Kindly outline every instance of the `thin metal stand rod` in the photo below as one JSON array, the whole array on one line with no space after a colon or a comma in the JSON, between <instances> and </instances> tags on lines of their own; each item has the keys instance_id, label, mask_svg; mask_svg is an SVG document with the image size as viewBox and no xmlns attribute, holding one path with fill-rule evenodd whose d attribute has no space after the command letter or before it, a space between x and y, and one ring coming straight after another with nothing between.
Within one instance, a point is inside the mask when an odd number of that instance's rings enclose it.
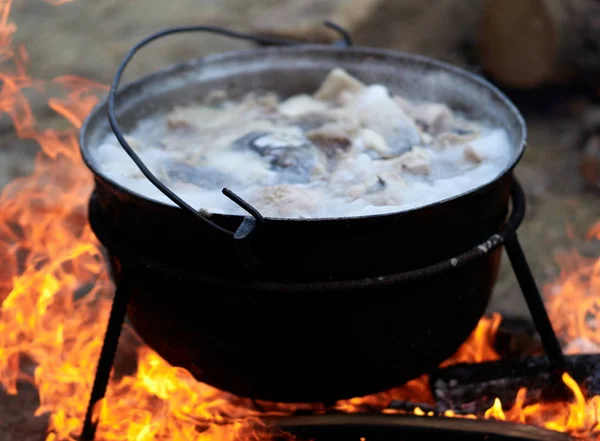
<instances>
[{"instance_id":1,"label":"thin metal stand rod","mask_svg":"<svg viewBox=\"0 0 600 441\"><path fill-rule=\"evenodd\" d=\"M94 440L98 422L93 420L93 412L95 406L105 395L118 344L119 339L123 325L129 299L129 290L125 285L127 284L121 284L116 290L100 355L93 385L88 406L80 439L83 441L92 441Z\"/></svg>"},{"instance_id":2,"label":"thin metal stand rod","mask_svg":"<svg viewBox=\"0 0 600 441\"><path fill-rule=\"evenodd\" d=\"M542 345L546 354L549 359L551 367L554 371L561 373L565 371L565 359L558 339L555 333L548 315L540 293L523 251L516 234L514 234L505 239L505 248L520 287L537 330L540 336Z\"/></svg>"}]
</instances>

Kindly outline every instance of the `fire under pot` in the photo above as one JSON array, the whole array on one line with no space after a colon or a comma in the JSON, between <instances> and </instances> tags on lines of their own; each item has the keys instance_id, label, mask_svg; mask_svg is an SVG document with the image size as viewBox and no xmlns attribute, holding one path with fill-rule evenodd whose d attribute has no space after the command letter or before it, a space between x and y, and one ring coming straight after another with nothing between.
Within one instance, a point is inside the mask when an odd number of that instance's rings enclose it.
<instances>
[{"instance_id":1,"label":"fire under pot","mask_svg":"<svg viewBox=\"0 0 600 441\"><path fill-rule=\"evenodd\" d=\"M99 104L83 125L80 137L82 156L96 179L88 208L91 227L108 251L117 288L83 433L85 439L93 438L92 408L104 394L125 314L146 343L172 365L184 367L200 381L244 397L270 401L332 403L337 400L379 392L432 371L466 340L484 313L497 276L503 246L506 250L554 370L562 370L565 361L515 232L525 213L525 198L512 173L525 148L526 130L524 120L514 105L493 86L476 75L429 58L380 49L354 47L342 29L343 41L334 45L309 45L242 34L213 27L202 26L171 29L152 35L134 47L119 68L107 100ZM472 117L493 121L506 130L514 147L509 166L492 182L463 194L418 209L383 215L327 219L282 219L265 217L227 188L222 193L248 212L248 216L205 214L192 208L152 175L126 141L122 131L131 129L142 118L162 113L176 104L193 102L216 88L225 88L234 97L256 89L272 90L283 96L314 90L329 70L340 66L364 82L383 84L411 98L434 97ZM117 90L122 73L136 51L158 38L185 32L210 32L253 41L267 47L211 55L156 72ZM112 132L145 176L177 206L171 206L138 195L100 173L90 151ZM346 420L298 423L319 432L332 425L364 424L348 415ZM411 426L410 419L377 421L388 432ZM507 428L503 439L521 439ZM465 435L459 439L485 439ZM442 76L453 81L437 81Z\"/></svg>"}]
</instances>

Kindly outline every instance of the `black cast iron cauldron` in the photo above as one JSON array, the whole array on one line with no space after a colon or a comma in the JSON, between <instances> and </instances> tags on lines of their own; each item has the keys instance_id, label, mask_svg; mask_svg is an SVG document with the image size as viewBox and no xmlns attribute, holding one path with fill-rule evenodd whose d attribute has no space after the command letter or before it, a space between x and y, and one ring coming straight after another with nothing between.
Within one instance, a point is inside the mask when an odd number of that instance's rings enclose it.
<instances>
[{"instance_id":1,"label":"black cast iron cauldron","mask_svg":"<svg viewBox=\"0 0 600 441\"><path fill-rule=\"evenodd\" d=\"M95 176L95 187L90 199L90 224L110 254L113 274L121 292L129 296L128 318L145 342L173 365L185 367L199 380L239 395L267 400L291 402L326 402L374 393L406 382L433 368L456 351L483 315L496 279L500 258L500 247L455 265L453 258L499 232L507 217L512 170L524 150L526 128L518 110L497 89L471 73L424 57L371 48L312 45L281 45L212 55L170 67L147 76L115 92L127 59L121 67L107 101L101 103L89 116L80 133L82 157ZM464 194L419 209L383 215L328 219L266 219L246 207L253 217L214 214L207 220L170 196L179 206L156 202L124 188L98 171L92 150L114 129L128 131L143 117L162 114L176 104L192 103L217 87L237 97L251 90L273 90L284 96L315 90L333 67L342 67L366 83L380 83L409 98L439 100L473 118L482 118L506 128L514 147L509 166L493 182ZM406 278L400 274L444 261L453 262L426 277ZM149 38L145 42L178 30L171 30ZM209 29L203 26L182 31Z\"/></svg>"}]
</instances>

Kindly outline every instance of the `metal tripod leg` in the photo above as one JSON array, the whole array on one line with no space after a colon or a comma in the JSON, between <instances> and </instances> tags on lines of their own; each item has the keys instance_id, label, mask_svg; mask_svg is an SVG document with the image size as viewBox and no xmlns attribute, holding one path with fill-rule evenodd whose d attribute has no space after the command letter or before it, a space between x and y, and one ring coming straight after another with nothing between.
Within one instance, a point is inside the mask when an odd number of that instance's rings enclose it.
<instances>
[{"instance_id":1,"label":"metal tripod leg","mask_svg":"<svg viewBox=\"0 0 600 441\"><path fill-rule=\"evenodd\" d=\"M93 441L94 439L98 422L93 420L93 413L95 405L103 398L104 398L114 361L120 335L125 317L126 312L129 299L129 289L122 285L117 287L112 305L104 340L99 359L88 406L80 439L83 441Z\"/></svg>"},{"instance_id":2,"label":"metal tripod leg","mask_svg":"<svg viewBox=\"0 0 600 441\"><path fill-rule=\"evenodd\" d=\"M542 345L546 354L549 359L551 367L554 371L561 373L565 371L565 359L558 339L553 329L542 298L536 283L516 234L512 234L510 237L506 238L504 245L516 277L537 330L540 336Z\"/></svg>"}]
</instances>

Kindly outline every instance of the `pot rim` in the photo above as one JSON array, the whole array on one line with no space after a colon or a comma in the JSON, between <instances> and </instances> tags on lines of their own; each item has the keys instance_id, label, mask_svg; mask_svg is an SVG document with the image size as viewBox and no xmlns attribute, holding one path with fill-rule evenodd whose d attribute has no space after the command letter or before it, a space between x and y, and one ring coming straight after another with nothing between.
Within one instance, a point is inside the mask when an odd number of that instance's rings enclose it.
<instances>
[{"instance_id":1,"label":"pot rim","mask_svg":"<svg viewBox=\"0 0 600 441\"><path fill-rule=\"evenodd\" d=\"M495 86L481 76L454 65L422 55L393 50L358 46L342 48L319 44L301 44L290 46L274 46L219 52L191 59L181 63L173 64L145 75L120 87L116 99L121 98L133 89L151 80L207 62L214 63L224 60L243 57L252 54L295 53L306 54L323 52L333 54L343 52L366 57L376 55L401 61L421 64L464 79L491 92L499 102L499 106L504 106L515 119L518 131L519 143L513 146L515 153L508 165L492 180L469 190L432 203L403 210L377 214L335 217L289 218L264 216L265 222L310 223L327 223L343 221L366 221L410 214L420 210L424 210L449 203L467 196L477 194L484 191L513 170L522 158L526 147L527 131L525 120L519 110L509 98ZM86 143L85 138L91 128L94 117L107 107L108 96L100 101L87 116L81 127L79 134L80 153L85 164L97 180L103 181L115 190L125 193L146 205L167 210L182 210L178 206L153 199L136 192L110 178L98 170L90 152L91 147ZM248 215L241 214L211 213L210 218L216 221L220 219L234 220L240 222Z\"/></svg>"},{"instance_id":2,"label":"pot rim","mask_svg":"<svg viewBox=\"0 0 600 441\"><path fill-rule=\"evenodd\" d=\"M513 176L511 187L511 200L512 210L505 224L501 229L470 249L451 258L423 267L403 272L384 275L349 279L312 282L288 282L257 280L237 280L226 277L216 277L195 273L188 270L177 269L176 273L187 278L214 285L224 286L229 288L268 292L278 294L305 293L309 291L314 293L341 292L345 294L350 291L354 292L364 289L385 288L401 283L418 281L435 275L457 270L477 259L488 258L492 254L498 251L510 238L514 236L525 215L525 196L521 187L517 180ZM95 233L110 253L119 259L131 257L132 253L126 245L122 245L119 241L110 243L95 225L95 221L90 217L91 226ZM134 252L133 267L138 266L155 271L173 274L173 268L142 255ZM89 209L92 213L94 209L90 201Z\"/></svg>"}]
</instances>

